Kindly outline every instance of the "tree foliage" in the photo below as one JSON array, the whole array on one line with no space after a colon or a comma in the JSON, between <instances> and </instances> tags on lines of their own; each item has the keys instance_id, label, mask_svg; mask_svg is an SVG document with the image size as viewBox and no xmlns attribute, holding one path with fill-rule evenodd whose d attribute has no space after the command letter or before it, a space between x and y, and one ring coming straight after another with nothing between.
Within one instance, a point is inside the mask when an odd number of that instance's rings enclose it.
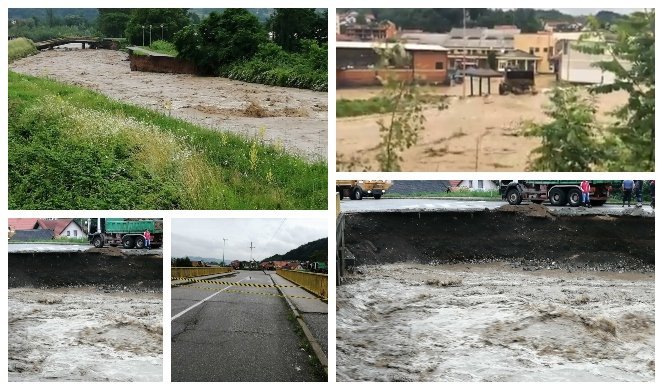
<instances>
[{"instance_id":1,"label":"tree foliage","mask_svg":"<svg viewBox=\"0 0 663 390\"><path fill-rule=\"evenodd\" d=\"M189 24L190 21L187 9L169 8L138 8L132 10L130 17L125 30L125 36L131 44L143 44L143 31L145 34L145 44L148 45L148 36L151 29L152 41L160 40L171 41L176 33ZM164 25L162 38L162 24Z\"/></svg>"},{"instance_id":2,"label":"tree foliage","mask_svg":"<svg viewBox=\"0 0 663 390\"><path fill-rule=\"evenodd\" d=\"M202 73L209 74L218 74L221 68L229 65L237 61L251 58L258 50L260 44L267 42L267 34L263 26L255 15L244 9L225 9L222 14L213 12L198 25L190 25L175 34L174 41L180 57L194 62Z\"/></svg>"},{"instance_id":3,"label":"tree foliage","mask_svg":"<svg viewBox=\"0 0 663 390\"><path fill-rule=\"evenodd\" d=\"M555 88L550 93L550 103L545 109L545 113L552 121L543 124L531 123L524 129L524 135L537 137L541 137L541 145L532 151L529 169L536 171L559 171L584 172L591 171L601 160L601 154L597 135L598 131L595 120L596 107L590 97L584 96L578 88Z\"/></svg>"},{"instance_id":4,"label":"tree foliage","mask_svg":"<svg viewBox=\"0 0 663 390\"><path fill-rule=\"evenodd\" d=\"M303 40L315 40L320 45L326 44L328 39L327 10L322 13L318 13L314 8L277 8L267 22L267 26L271 33L273 42L279 45L286 51L297 51L301 49L300 42Z\"/></svg>"},{"instance_id":5,"label":"tree foliage","mask_svg":"<svg viewBox=\"0 0 663 390\"><path fill-rule=\"evenodd\" d=\"M97 27L99 31L103 36L116 38L123 37L127 25L130 19L131 9L100 8L99 10L99 15L97 19Z\"/></svg>"},{"instance_id":6,"label":"tree foliage","mask_svg":"<svg viewBox=\"0 0 663 390\"><path fill-rule=\"evenodd\" d=\"M624 90L629 96L627 104L617 109L613 114L617 120L610 130L612 137L612 146L617 149L619 159L612 161L608 168L623 171L653 171L655 156L655 46L654 33L655 13L651 11L634 13L622 19L617 19L615 24L610 26L609 30L602 28L603 24L597 19L589 20L593 31L585 36L581 45L577 46L578 50L590 54L609 54L611 58L592 65L615 75L615 82L606 84L591 87L592 92L601 94Z\"/></svg>"}]
</instances>

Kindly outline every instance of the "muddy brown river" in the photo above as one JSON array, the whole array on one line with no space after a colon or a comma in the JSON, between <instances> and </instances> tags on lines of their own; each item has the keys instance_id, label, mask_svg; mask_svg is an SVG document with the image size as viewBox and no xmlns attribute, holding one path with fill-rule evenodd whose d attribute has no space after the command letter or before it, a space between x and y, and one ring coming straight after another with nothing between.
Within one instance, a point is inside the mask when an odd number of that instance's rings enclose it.
<instances>
[{"instance_id":1,"label":"muddy brown river","mask_svg":"<svg viewBox=\"0 0 663 390\"><path fill-rule=\"evenodd\" d=\"M404 263L363 267L347 283L337 288L337 381L653 381L655 373L654 332L654 273L577 272L571 273L564 270L525 272L504 263L442 265L438 266Z\"/></svg>"},{"instance_id":2,"label":"muddy brown river","mask_svg":"<svg viewBox=\"0 0 663 390\"><path fill-rule=\"evenodd\" d=\"M132 72L129 67L128 56L125 52L106 50L50 50L10 63L10 70L34 76L48 77L94 90L114 99L159 111L196 124L221 131L229 131L251 137L260 135L267 141L282 145L291 152L312 159L327 159L328 128L327 117L328 93L247 83L223 78L143 72Z\"/></svg>"}]
</instances>

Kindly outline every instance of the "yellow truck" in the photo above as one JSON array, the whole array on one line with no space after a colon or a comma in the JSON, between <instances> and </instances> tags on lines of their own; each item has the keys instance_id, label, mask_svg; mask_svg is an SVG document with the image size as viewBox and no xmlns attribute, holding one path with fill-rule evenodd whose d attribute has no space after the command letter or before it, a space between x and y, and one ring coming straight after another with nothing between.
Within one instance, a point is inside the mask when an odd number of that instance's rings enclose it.
<instances>
[{"instance_id":1,"label":"yellow truck","mask_svg":"<svg viewBox=\"0 0 663 390\"><path fill-rule=\"evenodd\" d=\"M382 196L392 185L391 181L379 180L336 180L336 192L339 193L339 198L342 199L346 196L353 200L360 200L366 196L371 196L375 199L380 199Z\"/></svg>"}]
</instances>

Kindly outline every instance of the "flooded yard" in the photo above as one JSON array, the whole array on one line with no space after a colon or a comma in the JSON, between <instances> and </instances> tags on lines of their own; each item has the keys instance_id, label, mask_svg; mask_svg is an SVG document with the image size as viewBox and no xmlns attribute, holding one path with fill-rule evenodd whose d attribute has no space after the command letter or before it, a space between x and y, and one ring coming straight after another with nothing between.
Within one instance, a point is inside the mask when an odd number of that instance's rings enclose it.
<instances>
[{"instance_id":1,"label":"flooded yard","mask_svg":"<svg viewBox=\"0 0 663 390\"><path fill-rule=\"evenodd\" d=\"M447 96L448 107L441 111L430 106L424 109L426 120L425 128L420 134L418 143L401 154L404 161L400 163L402 171L522 171L526 169L530 151L539 145L539 140L518 135L520 131L528 121L544 122L550 119L545 115L543 106L549 102L545 91L550 90L551 80L549 76L537 80L538 94L513 95L501 96L497 94L499 79L492 80L491 95L462 98L462 86L446 87L426 87L421 90L426 94ZM378 169L376 158L380 141L379 129L376 121L382 118L388 123L389 117L378 114L358 117L337 118L337 169L343 171L361 171L365 169ZM628 94L620 92L597 96L596 100L599 111L598 119L604 122L613 120L607 114L627 102ZM359 89L341 89L336 92L337 99L367 99L380 94L380 88L363 88ZM478 94L478 82L475 81L475 94ZM465 90L468 95L470 90L468 85ZM484 81L484 94L487 85Z\"/></svg>"},{"instance_id":2,"label":"flooded yard","mask_svg":"<svg viewBox=\"0 0 663 390\"><path fill-rule=\"evenodd\" d=\"M8 317L8 381L161 381L163 368L162 343L162 292L148 292L112 291L90 287L86 288L54 288L46 289L24 288L9 288Z\"/></svg>"},{"instance_id":3,"label":"flooded yard","mask_svg":"<svg viewBox=\"0 0 663 390\"><path fill-rule=\"evenodd\" d=\"M438 265L398 263L360 267L348 283L337 288L337 381L653 381L655 373L654 334L654 274L641 272L572 272L565 270L524 271L505 263Z\"/></svg>"},{"instance_id":4,"label":"flooded yard","mask_svg":"<svg viewBox=\"0 0 663 390\"><path fill-rule=\"evenodd\" d=\"M50 50L12 62L10 70L24 74L41 77L46 77L91 89L114 99L155 110L203 126L222 131L230 131L251 137L259 135L267 141L282 145L291 152L314 159L327 157L327 93L300 89L253 84L216 77L201 77L190 75L141 72L132 72L129 67L128 55L122 51L102 50Z\"/></svg>"}]
</instances>

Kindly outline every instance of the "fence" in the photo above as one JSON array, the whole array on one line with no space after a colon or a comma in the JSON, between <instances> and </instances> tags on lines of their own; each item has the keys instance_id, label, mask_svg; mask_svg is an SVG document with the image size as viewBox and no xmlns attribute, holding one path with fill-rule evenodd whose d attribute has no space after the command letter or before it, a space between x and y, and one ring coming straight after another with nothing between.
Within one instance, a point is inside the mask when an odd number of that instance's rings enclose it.
<instances>
[{"instance_id":1,"label":"fence","mask_svg":"<svg viewBox=\"0 0 663 390\"><path fill-rule=\"evenodd\" d=\"M276 271L278 275L296 284L308 291L326 300L328 299L328 279L326 274L310 273L312 272L293 271L280 269Z\"/></svg>"},{"instance_id":2,"label":"fence","mask_svg":"<svg viewBox=\"0 0 663 390\"><path fill-rule=\"evenodd\" d=\"M233 269L230 267L171 267L171 277L181 278L212 275L216 274L220 274L232 272Z\"/></svg>"}]
</instances>

